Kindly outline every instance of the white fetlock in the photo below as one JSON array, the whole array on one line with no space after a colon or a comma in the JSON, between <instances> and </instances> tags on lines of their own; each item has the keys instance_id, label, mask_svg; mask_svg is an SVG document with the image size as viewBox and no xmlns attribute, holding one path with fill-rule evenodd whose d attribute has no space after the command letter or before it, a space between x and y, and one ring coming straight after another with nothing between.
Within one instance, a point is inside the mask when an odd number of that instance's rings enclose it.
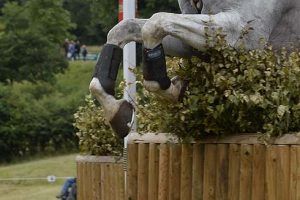
<instances>
[{"instance_id":1,"label":"white fetlock","mask_svg":"<svg viewBox=\"0 0 300 200\"><path fill-rule=\"evenodd\" d=\"M144 81L144 87L149 91L154 93L161 98L169 101L174 103L178 102L181 94L181 92L184 86L184 82L177 76L171 79L171 84L169 88L165 90L162 90L160 87L158 82L154 81Z\"/></svg>"},{"instance_id":2,"label":"white fetlock","mask_svg":"<svg viewBox=\"0 0 300 200\"><path fill-rule=\"evenodd\" d=\"M120 105L126 100L116 100L114 96L107 94L101 85L99 79L94 77L90 83L89 89L92 94L100 103L103 106L106 123L109 124L109 123L113 118L118 111L120 107Z\"/></svg>"},{"instance_id":3,"label":"white fetlock","mask_svg":"<svg viewBox=\"0 0 300 200\"><path fill-rule=\"evenodd\" d=\"M155 81L148 81L144 80L143 84L146 90L149 90L147 91L155 93L158 92L160 89L161 91L159 83Z\"/></svg>"},{"instance_id":4,"label":"white fetlock","mask_svg":"<svg viewBox=\"0 0 300 200\"><path fill-rule=\"evenodd\" d=\"M89 87L91 92L96 98L100 103L103 106L106 124L110 126L117 135L121 139L127 136L131 129L133 123L134 117L134 108L131 103L130 103L123 99L119 100L116 100L115 97L105 92L98 79L99 78L93 78L91 82Z\"/></svg>"}]
</instances>

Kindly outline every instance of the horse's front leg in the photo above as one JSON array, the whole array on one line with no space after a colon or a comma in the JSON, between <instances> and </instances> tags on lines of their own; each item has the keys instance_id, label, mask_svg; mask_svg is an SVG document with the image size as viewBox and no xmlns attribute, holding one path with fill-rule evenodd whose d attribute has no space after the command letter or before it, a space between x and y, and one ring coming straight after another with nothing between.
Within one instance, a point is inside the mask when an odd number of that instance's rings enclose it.
<instances>
[{"instance_id":1,"label":"horse's front leg","mask_svg":"<svg viewBox=\"0 0 300 200\"><path fill-rule=\"evenodd\" d=\"M122 49L127 43L132 41L141 42L142 39L141 34L141 27L145 24L146 20L136 19L129 19L121 22L112 29L109 33L107 39L107 43L105 44L95 67L94 75L89 87L92 94L93 94L103 107L106 121L108 122L114 131L121 138L125 137L130 131L130 124L132 119L133 111L133 107L130 103L123 99L119 100L115 99L115 85L118 73L120 62L121 64L123 51Z\"/></svg>"},{"instance_id":2,"label":"horse's front leg","mask_svg":"<svg viewBox=\"0 0 300 200\"><path fill-rule=\"evenodd\" d=\"M118 100L114 97L115 91L115 84L122 55L122 48L128 43L132 41L142 43L142 28L147 21L146 19L130 19L122 21L118 24L109 32L106 43L103 48L99 59L97 62L92 80L90 84L90 91L96 98L104 108L105 116L106 120L117 134L121 137L127 136L131 128L127 125L131 122L133 111L133 106L124 99ZM166 54L174 56L186 57L190 56L194 53L193 48L176 38L169 36L163 39L163 46Z\"/></svg>"}]
</instances>

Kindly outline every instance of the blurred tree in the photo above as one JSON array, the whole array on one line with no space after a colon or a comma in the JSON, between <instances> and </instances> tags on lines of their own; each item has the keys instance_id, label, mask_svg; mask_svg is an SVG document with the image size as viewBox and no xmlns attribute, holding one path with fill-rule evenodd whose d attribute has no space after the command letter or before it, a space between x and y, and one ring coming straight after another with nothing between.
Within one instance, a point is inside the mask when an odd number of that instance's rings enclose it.
<instances>
[{"instance_id":1,"label":"blurred tree","mask_svg":"<svg viewBox=\"0 0 300 200\"><path fill-rule=\"evenodd\" d=\"M64 1L63 5L65 9L69 11L71 15L71 21L76 24L76 28L75 26L72 30L71 28L71 33L76 36L77 39L83 43L88 44L100 44L105 42L106 35L104 31L103 31L100 23L95 23L94 17L95 19L95 17L93 13L94 5L90 0L64 0Z\"/></svg>"},{"instance_id":2,"label":"blurred tree","mask_svg":"<svg viewBox=\"0 0 300 200\"><path fill-rule=\"evenodd\" d=\"M72 22L77 24L76 28L71 31L79 40L85 43L92 44L100 44L106 42L106 36L108 32L112 27L118 23L118 1L116 0L64 0L64 8L68 10L71 14ZM173 12L178 13L179 11L177 0L167 0L163 1L153 0L137 0L138 10L138 18L148 18L156 12Z\"/></svg>"},{"instance_id":3,"label":"blurred tree","mask_svg":"<svg viewBox=\"0 0 300 200\"><path fill-rule=\"evenodd\" d=\"M34 32L30 32L18 33L4 34L0 39L0 82L10 83L14 81L20 81L27 80L33 82L40 80L48 81L53 80L55 73L62 72L67 68L67 62L61 54L58 46L50 42L49 42L48 38Z\"/></svg>"},{"instance_id":4,"label":"blurred tree","mask_svg":"<svg viewBox=\"0 0 300 200\"><path fill-rule=\"evenodd\" d=\"M44 36L46 36L50 41L54 43L59 44L69 35L69 30L75 25L71 23L70 17L70 13L63 8L62 0L28 0L26 4L28 11L29 28L35 32L37 32Z\"/></svg>"},{"instance_id":5,"label":"blurred tree","mask_svg":"<svg viewBox=\"0 0 300 200\"><path fill-rule=\"evenodd\" d=\"M0 0L0 17L2 15L2 11L1 10L4 6L6 3L13 2L20 4L24 4L27 0Z\"/></svg>"},{"instance_id":6,"label":"blurred tree","mask_svg":"<svg viewBox=\"0 0 300 200\"><path fill-rule=\"evenodd\" d=\"M118 21L118 1L116 0L113 1L109 0L100 0L102 1L96 0L86 0L90 3L91 7L92 23L92 24L101 26L103 31L107 33Z\"/></svg>"},{"instance_id":7,"label":"blurred tree","mask_svg":"<svg viewBox=\"0 0 300 200\"><path fill-rule=\"evenodd\" d=\"M138 2L138 12L142 18L147 18L151 17L154 13L159 12L165 12L180 13L179 7L177 1L179 0L166 0L162 1L154 0L137 0Z\"/></svg>"},{"instance_id":8,"label":"blurred tree","mask_svg":"<svg viewBox=\"0 0 300 200\"><path fill-rule=\"evenodd\" d=\"M68 30L74 26L70 21L70 16L68 12L62 8L62 0L28 0L26 3L21 5L15 2L10 3L6 3L2 10L3 14L1 17L2 24L4 28L0 36L0 82L4 82L8 83L14 81L18 81L27 80L33 82L39 80L51 80L55 73L62 72L67 67L67 63L60 51L60 46L63 40L70 35L69 34Z\"/></svg>"}]
</instances>

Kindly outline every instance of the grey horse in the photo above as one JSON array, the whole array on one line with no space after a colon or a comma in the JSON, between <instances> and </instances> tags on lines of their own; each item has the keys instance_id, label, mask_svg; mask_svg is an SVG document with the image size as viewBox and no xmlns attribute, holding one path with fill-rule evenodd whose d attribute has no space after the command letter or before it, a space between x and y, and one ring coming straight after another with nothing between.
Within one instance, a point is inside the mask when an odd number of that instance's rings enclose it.
<instances>
[{"instance_id":1,"label":"grey horse","mask_svg":"<svg viewBox=\"0 0 300 200\"><path fill-rule=\"evenodd\" d=\"M252 31L245 37L245 44L248 49L259 48L259 40L262 38L275 47L291 46L300 47L300 0L178 0L182 14L166 13L156 13L149 19L129 19L121 22L111 29L107 37L107 41L102 50L101 55L96 65L94 75L90 85L90 90L103 107L106 120L119 137L123 138L130 132L130 123L133 112L133 106L124 99L118 100L114 97L115 82L122 56L122 48L129 42L134 41L143 44L143 64L144 86L146 89L172 102L176 102L181 98L185 88L185 83L177 78L170 79L167 75L165 57L165 55L184 57L190 57L200 52L205 52L205 28L222 28L225 34L228 45L236 46L242 30L251 22Z\"/></svg>"}]
</instances>

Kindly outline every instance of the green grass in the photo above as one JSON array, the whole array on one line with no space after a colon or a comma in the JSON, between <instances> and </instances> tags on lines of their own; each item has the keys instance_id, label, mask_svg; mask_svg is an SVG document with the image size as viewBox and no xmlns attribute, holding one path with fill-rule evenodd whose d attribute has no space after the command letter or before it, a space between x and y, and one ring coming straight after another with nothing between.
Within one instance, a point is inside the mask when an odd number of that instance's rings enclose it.
<instances>
[{"instance_id":1,"label":"green grass","mask_svg":"<svg viewBox=\"0 0 300 200\"><path fill-rule=\"evenodd\" d=\"M52 157L26 162L18 164L3 166L0 167L0 179L20 177L46 177L50 175L54 175L57 177L67 177L76 175L76 171L75 154ZM34 181L5 181L7 182L0 181L0 200L54 200L57 193L59 193L62 183L63 185L64 180L58 180L54 183L49 183L45 180L36 180Z\"/></svg>"},{"instance_id":2,"label":"green grass","mask_svg":"<svg viewBox=\"0 0 300 200\"><path fill-rule=\"evenodd\" d=\"M99 46L87 46L87 49L89 53L99 53L101 49L101 47Z\"/></svg>"},{"instance_id":3,"label":"green grass","mask_svg":"<svg viewBox=\"0 0 300 200\"><path fill-rule=\"evenodd\" d=\"M90 93L88 91L89 84L92 78L93 73L94 71L94 67L96 63L95 61L70 61L70 64L68 70L67 70L62 74L57 75L57 86L59 87L60 91L67 93L79 93L80 96L85 91L86 94Z\"/></svg>"}]
</instances>

